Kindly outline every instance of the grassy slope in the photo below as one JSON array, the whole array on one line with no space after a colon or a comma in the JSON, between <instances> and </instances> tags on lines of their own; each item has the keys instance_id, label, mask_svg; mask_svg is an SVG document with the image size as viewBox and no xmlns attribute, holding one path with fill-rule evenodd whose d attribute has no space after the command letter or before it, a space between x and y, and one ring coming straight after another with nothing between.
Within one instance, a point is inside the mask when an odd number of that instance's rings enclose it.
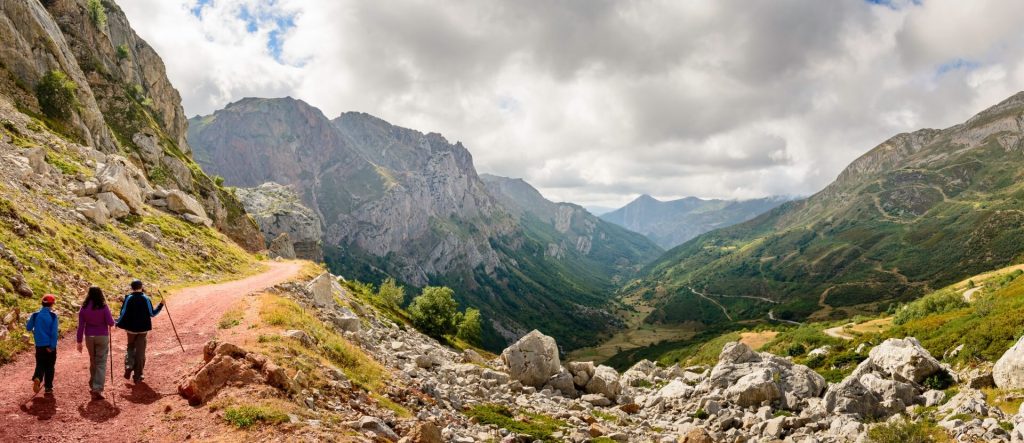
<instances>
[{"instance_id":1,"label":"grassy slope","mask_svg":"<svg viewBox=\"0 0 1024 443\"><path fill-rule=\"evenodd\" d=\"M1024 241L1024 152L1004 147L998 138L1006 132L991 135L973 149L963 150L947 136L941 136L918 156L935 155L922 167L903 167L834 186L807 200L789 203L746 223L706 234L674 249L648 268L648 278L632 290L667 293L660 308L649 317L649 322L672 324L695 320L710 324L724 321L720 309L689 292L690 285L714 294L762 296L781 302L775 305L734 298L719 299L737 319L762 319L769 308L780 318L796 320L838 318L887 310L892 304L907 301L976 273L1020 260ZM985 116L990 119L1020 110L1015 108L998 115ZM985 120L970 123L983 126Z\"/></svg>"}]
</instances>

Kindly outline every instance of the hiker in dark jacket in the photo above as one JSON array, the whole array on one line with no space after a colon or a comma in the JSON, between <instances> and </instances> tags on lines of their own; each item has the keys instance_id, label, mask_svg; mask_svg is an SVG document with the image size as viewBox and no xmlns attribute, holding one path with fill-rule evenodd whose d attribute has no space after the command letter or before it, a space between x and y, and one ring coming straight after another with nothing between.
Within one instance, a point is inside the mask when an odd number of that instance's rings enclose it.
<instances>
[{"instance_id":1,"label":"hiker in dark jacket","mask_svg":"<svg viewBox=\"0 0 1024 443\"><path fill-rule=\"evenodd\" d=\"M117 327L125 330L127 334L127 349L125 359L125 366L124 379L132 378L135 383L141 383L144 379L144 369L146 357L147 334L152 328L152 318L159 314L164 306L163 301L154 309L151 299L143 291L143 282L136 280L131 283L131 293L125 296L117 323Z\"/></svg>"},{"instance_id":2,"label":"hiker in dark jacket","mask_svg":"<svg viewBox=\"0 0 1024 443\"><path fill-rule=\"evenodd\" d=\"M56 300L55 295L47 294L41 300L42 308L30 316L26 324L26 330L33 332L36 351L35 356L36 365L32 380L34 393L38 393L42 384L45 383L46 394L51 395L53 391L53 378L54 380L58 334L58 315L51 310Z\"/></svg>"},{"instance_id":3,"label":"hiker in dark jacket","mask_svg":"<svg viewBox=\"0 0 1024 443\"><path fill-rule=\"evenodd\" d=\"M93 400L102 400L105 383L107 360L109 352L110 338L109 332L114 323L112 316L101 289L97 287L90 287L85 300L79 312L79 322L76 336L77 342L77 349L81 353L83 349L83 340L90 358L90 393Z\"/></svg>"}]
</instances>

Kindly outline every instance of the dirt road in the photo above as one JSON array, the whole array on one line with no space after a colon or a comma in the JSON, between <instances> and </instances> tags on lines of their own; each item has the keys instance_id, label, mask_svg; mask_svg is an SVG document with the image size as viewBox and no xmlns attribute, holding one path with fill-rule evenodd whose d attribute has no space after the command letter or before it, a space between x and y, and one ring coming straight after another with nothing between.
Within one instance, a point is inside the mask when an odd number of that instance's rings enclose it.
<instances>
[{"instance_id":1,"label":"dirt road","mask_svg":"<svg viewBox=\"0 0 1024 443\"><path fill-rule=\"evenodd\" d=\"M41 393L33 399L31 389L31 378L34 366L33 356L26 352L12 364L0 367L0 441L50 442L85 441L119 442L160 441L159 399L177 395L177 381L201 360L203 345L216 334L218 322L223 314L247 294L268 288L297 276L304 264L297 262L273 262L264 273L231 282L183 289L169 296L168 305L185 348L185 353L180 350L165 312L154 318L154 329L149 335L145 382L136 386L122 378L125 337L123 331L116 331L113 338L114 384L106 387L106 401L91 401L88 386L88 354L76 352L75 335L71 332L59 342L54 395L48 398ZM185 401L175 397L182 409L187 408Z\"/></svg>"}]
</instances>

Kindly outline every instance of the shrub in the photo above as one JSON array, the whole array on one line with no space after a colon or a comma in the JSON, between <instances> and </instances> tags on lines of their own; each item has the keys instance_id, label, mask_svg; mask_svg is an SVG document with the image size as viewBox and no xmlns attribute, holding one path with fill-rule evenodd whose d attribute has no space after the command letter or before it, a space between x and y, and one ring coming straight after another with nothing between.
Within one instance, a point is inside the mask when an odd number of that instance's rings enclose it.
<instances>
[{"instance_id":1,"label":"shrub","mask_svg":"<svg viewBox=\"0 0 1024 443\"><path fill-rule=\"evenodd\" d=\"M789 356L794 357L800 356L806 353L806 348L802 344L796 343L787 348L786 354Z\"/></svg>"},{"instance_id":2,"label":"shrub","mask_svg":"<svg viewBox=\"0 0 1024 443\"><path fill-rule=\"evenodd\" d=\"M941 370L940 372L925 379L923 384L926 388L936 390L944 390L954 385L955 381L947 371Z\"/></svg>"},{"instance_id":3,"label":"shrub","mask_svg":"<svg viewBox=\"0 0 1024 443\"><path fill-rule=\"evenodd\" d=\"M438 338L455 333L460 319L457 302L453 298L454 292L448 287L425 287L420 295L415 298L409 308L409 312L414 326L425 334Z\"/></svg>"},{"instance_id":4,"label":"shrub","mask_svg":"<svg viewBox=\"0 0 1024 443\"><path fill-rule=\"evenodd\" d=\"M704 420L710 417L710 416L711 415L702 408L698 408L692 415L692 417L697 419Z\"/></svg>"},{"instance_id":5,"label":"shrub","mask_svg":"<svg viewBox=\"0 0 1024 443\"><path fill-rule=\"evenodd\" d=\"M886 423L874 427L869 430L867 436L869 442L876 443L933 443L941 440L937 439L945 434L931 422L921 421L917 422L897 421L898 422Z\"/></svg>"},{"instance_id":6,"label":"shrub","mask_svg":"<svg viewBox=\"0 0 1024 443\"><path fill-rule=\"evenodd\" d=\"M474 345L479 345L482 341L482 328L480 311L478 309L470 308L465 311L462 319L458 327L457 337L462 340Z\"/></svg>"},{"instance_id":7,"label":"shrub","mask_svg":"<svg viewBox=\"0 0 1024 443\"><path fill-rule=\"evenodd\" d=\"M77 85L61 70L51 70L42 77L36 87L36 95L43 113L49 118L64 120L68 119L78 104L76 93Z\"/></svg>"},{"instance_id":8,"label":"shrub","mask_svg":"<svg viewBox=\"0 0 1024 443\"><path fill-rule=\"evenodd\" d=\"M230 407L225 410L224 418L231 424L241 429L246 429L260 423L275 424L279 424L288 421L288 416L278 409L264 406L243 405Z\"/></svg>"},{"instance_id":9,"label":"shrub","mask_svg":"<svg viewBox=\"0 0 1024 443\"><path fill-rule=\"evenodd\" d=\"M377 291L377 298L386 306L395 309L401 308L405 301L405 291L403 287L399 286L393 278L387 278L380 286Z\"/></svg>"},{"instance_id":10,"label":"shrub","mask_svg":"<svg viewBox=\"0 0 1024 443\"><path fill-rule=\"evenodd\" d=\"M493 404L484 404L472 407L465 412L467 416L474 419L481 424L492 425L503 428L518 434L524 434L545 442L554 441L561 441L551 436L556 432L567 427L567 423L541 414L527 412L515 413L505 406Z\"/></svg>"},{"instance_id":11,"label":"shrub","mask_svg":"<svg viewBox=\"0 0 1024 443\"><path fill-rule=\"evenodd\" d=\"M127 44L120 44L116 49L117 56L118 60L124 60L128 58L130 54L129 48L128 48Z\"/></svg>"},{"instance_id":12,"label":"shrub","mask_svg":"<svg viewBox=\"0 0 1024 443\"><path fill-rule=\"evenodd\" d=\"M912 320L920 319L933 314L938 314L951 311L965 307L968 305L959 292L951 289L947 289L934 292L925 296L918 300L913 302L898 310L894 318L894 323L898 325L903 325Z\"/></svg>"},{"instance_id":13,"label":"shrub","mask_svg":"<svg viewBox=\"0 0 1024 443\"><path fill-rule=\"evenodd\" d=\"M88 0L87 8L88 8L89 17L95 26L102 29L106 26L107 20L106 12L101 0Z\"/></svg>"}]
</instances>

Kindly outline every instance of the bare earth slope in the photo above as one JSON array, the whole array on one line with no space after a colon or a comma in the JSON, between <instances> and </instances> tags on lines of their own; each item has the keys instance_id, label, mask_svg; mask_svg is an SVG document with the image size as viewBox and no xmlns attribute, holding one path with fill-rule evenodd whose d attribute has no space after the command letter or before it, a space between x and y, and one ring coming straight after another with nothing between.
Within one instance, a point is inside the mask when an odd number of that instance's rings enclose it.
<instances>
[{"instance_id":1,"label":"bare earth slope","mask_svg":"<svg viewBox=\"0 0 1024 443\"><path fill-rule=\"evenodd\" d=\"M124 333L119 331L113 337L114 384L107 386L107 401L90 402L87 384L88 372L88 354L76 352L74 333L68 334L59 342L54 397L46 398L42 394L32 399L30 381L34 366L33 356L28 352L10 365L4 367L0 379L0 413L4 424L0 429L0 441L106 441L110 442L147 440L146 433L151 431L156 435L161 424L157 414L171 403L180 408L186 407L186 401L177 396L176 383L202 356L203 345L216 335L218 319L245 295L284 282L297 276L303 266L301 262L270 263L266 272L243 279L226 283L188 288L177 292L170 299L169 306L186 352L181 352L165 312L154 319L154 331L150 333L145 384L134 386L121 378L121 364L124 354Z\"/></svg>"}]
</instances>

